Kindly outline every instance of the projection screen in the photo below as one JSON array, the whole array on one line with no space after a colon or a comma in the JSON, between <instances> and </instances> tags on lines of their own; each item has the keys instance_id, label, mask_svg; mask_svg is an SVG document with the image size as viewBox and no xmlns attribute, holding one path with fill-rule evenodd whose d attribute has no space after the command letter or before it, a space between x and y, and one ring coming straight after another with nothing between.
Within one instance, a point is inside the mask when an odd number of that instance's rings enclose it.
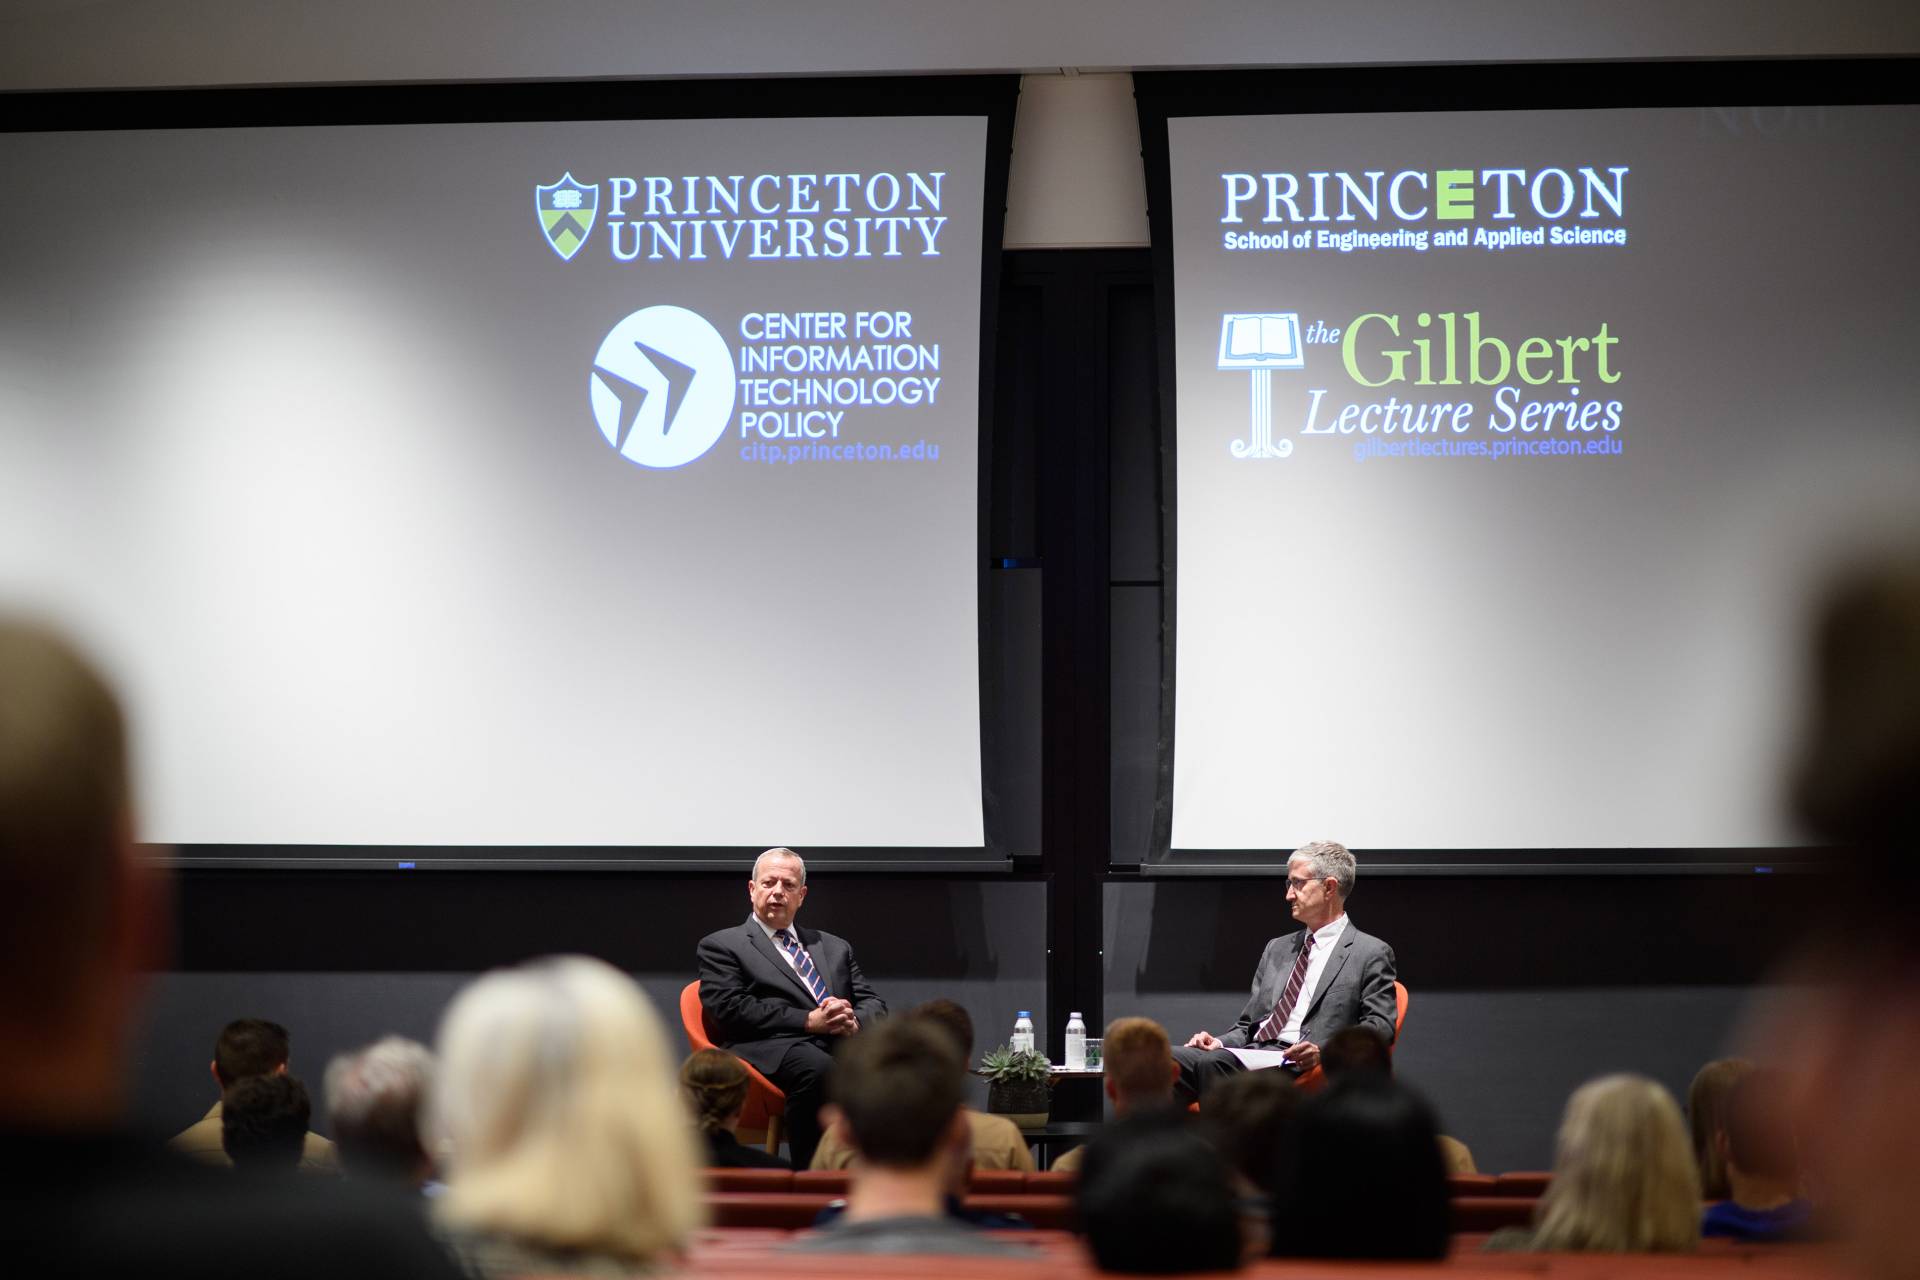
<instances>
[{"instance_id":1,"label":"projection screen","mask_svg":"<svg viewBox=\"0 0 1920 1280\"><path fill-rule=\"evenodd\" d=\"M1392 851L1765 848L1795 841L1778 796L1799 705L1808 590L1845 553L1914 530L1920 443L1914 412L1920 254L1914 234L1920 111L1905 105L1185 116L1168 120L1177 385L1177 612L1171 850L1286 850L1315 837Z\"/></svg>"},{"instance_id":2,"label":"projection screen","mask_svg":"<svg viewBox=\"0 0 1920 1280\"><path fill-rule=\"evenodd\" d=\"M982 852L978 487L982 222L988 119L913 117L622 120L31 132L0 134L0 555L0 599L75 629L124 686L137 739L141 838L186 846L884 847Z\"/></svg>"}]
</instances>

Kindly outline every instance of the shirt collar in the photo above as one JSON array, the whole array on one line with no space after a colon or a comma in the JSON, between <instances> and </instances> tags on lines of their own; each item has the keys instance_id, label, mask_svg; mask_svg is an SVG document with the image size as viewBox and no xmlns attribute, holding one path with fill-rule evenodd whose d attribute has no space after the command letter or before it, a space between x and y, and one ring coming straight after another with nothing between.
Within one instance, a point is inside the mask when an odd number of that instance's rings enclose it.
<instances>
[{"instance_id":1,"label":"shirt collar","mask_svg":"<svg viewBox=\"0 0 1920 1280\"><path fill-rule=\"evenodd\" d=\"M750 919L767 937L770 941L778 945L777 930L767 925L756 913L750 913ZM797 926L791 925L787 927L797 943L798 939Z\"/></svg>"},{"instance_id":2,"label":"shirt collar","mask_svg":"<svg viewBox=\"0 0 1920 1280\"><path fill-rule=\"evenodd\" d=\"M1344 911L1341 915L1313 932L1313 944L1316 949L1324 948L1338 939L1346 927L1349 917Z\"/></svg>"}]
</instances>

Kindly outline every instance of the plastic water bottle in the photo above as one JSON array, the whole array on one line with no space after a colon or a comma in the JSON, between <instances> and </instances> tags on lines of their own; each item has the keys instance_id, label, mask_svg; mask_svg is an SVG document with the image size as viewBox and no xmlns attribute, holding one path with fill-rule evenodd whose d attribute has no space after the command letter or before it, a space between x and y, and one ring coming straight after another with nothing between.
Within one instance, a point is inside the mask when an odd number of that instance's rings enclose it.
<instances>
[{"instance_id":1,"label":"plastic water bottle","mask_svg":"<svg viewBox=\"0 0 1920 1280\"><path fill-rule=\"evenodd\" d=\"M1071 1012L1065 1034L1065 1066L1067 1070L1084 1070L1086 1066L1086 1029L1080 1012Z\"/></svg>"},{"instance_id":2,"label":"plastic water bottle","mask_svg":"<svg viewBox=\"0 0 1920 1280\"><path fill-rule=\"evenodd\" d=\"M1033 1023L1029 1011L1021 1010L1018 1014L1010 1044L1011 1049L1016 1052L1025 1051L1033 1051L1035 1047L1035 1036Z\"/></svg>"}]
</instances>

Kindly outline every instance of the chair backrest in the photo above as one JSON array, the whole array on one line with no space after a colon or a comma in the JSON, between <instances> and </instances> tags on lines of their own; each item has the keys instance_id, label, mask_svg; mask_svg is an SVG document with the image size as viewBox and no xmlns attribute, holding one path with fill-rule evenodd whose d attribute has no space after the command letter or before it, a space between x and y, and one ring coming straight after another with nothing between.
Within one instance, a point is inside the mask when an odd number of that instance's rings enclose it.
<instances>
[{"instance_id":1,"label":"chair backrest","mask_svg":"<svg viewBox=\"0 0 1920 1280\"><path fill-rule=\"evenodd\" d=\"M784 1116L784 1093L748 1062L741 1061L749 1079L749 1092L738 1128L738 1136L757 1141L763 1138L770 1153L777 1152L781 1132L777 1121ZM679 999L679 1008L684 1031L693 1051L716 1048L700 997L700 982L696 980L682 988Z\"/></svg>"},{"instance_id":2,"label":"chair backrest","mask_svg":"<svg viewBox=\"0 0 1920 1280\"><path fill-rule=\"evenodd\" d=\"M1398 1045L1400 1032L1403 1026L1409 1002L1409 994L1405 985L1396 980L1394 984L1396 1003L1395 1036L1394 1045Z\"/></svg>"},{"instance_id":3,"label":"chair backrest","mask_svg":"<svg viewBox=\"0 0 1920 1280\"><path fill-rule=\"evenodd\" d=\"M1552 1176L1551 1171L1519 1171L1499 1174L1496 1179L1497 1188L1494 1194L1505 1196L1543 1196L1551 1184Z\"/></svg>"},{"instance_id":4,"label":"chair backrest","mask_svg":"<svg viewBox=\"0 0 1920 1280\"><path fill-rule=\"evenodd\" d=\"M1483 1196L1470 1195L1453 1197L1449 1200L1452 1232L1491 1232L1506 1227L1523 1227L1531 1224L1538 1201L1535 1197L1515 1196Z\"/></svg>"},{"instance_id":5,"label":"chair backrest","mask_svg":"<svg viewBox=\"0 0 1920 1280\"><path fill-rule=\"evenodd\" d=\"M679 999L679 1009L684 1031L694 1051L715 1047L705 1021L705 1012L700 999L700 984L697 979L682 988Z\"/></svg>"}]
</instances>

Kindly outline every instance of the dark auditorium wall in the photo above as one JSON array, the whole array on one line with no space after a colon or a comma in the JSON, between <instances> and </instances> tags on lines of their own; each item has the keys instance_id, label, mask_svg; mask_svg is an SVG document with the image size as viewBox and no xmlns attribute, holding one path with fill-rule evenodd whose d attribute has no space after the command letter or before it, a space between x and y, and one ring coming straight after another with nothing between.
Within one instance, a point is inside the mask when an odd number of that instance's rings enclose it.
<instances>
[{"instance_id":1,"label":"dark auditorium wall","mask_svg":"<svg viewBox=\"0 0 1920 1280\"><path fill-rule=\"evenodd\" d=\"M285 1023L295 1036L293 1069L314 1091L317 1130L328 1131L319 1081L330 1055L392 1032L430 1042L450 995L480 971L545 954L582 951L632 972L669 1024L676 1053L685 1051L677 1013L678 992L695 974L695 946L703 934L746 919L745 874L680 877L578 873L189 872L178 883L180 923L176 966L155 978L145 1031L131 1062L135 1121L146 1130L172 1133L200 1117L216 1098L208 1069L214 1037L227 1020L257 1015ZM982 1039L1008 1031L1019 1008L1051 1021L1045 1005L1045 884L1034 878L882 878L815 874L803 922L853 939L864 974L896 1011L937 995L956 998L976 1016Z\"/></svg>"},{"instance_id":2,"label":"dark auditorium wall","mask_svg":"<svg viewBox=\"0 0 1920 1280\"><path fill-rule=\"evenodd\" d=\"M1390 942L1411 998L1395 1070L1436 1104L1446 1131L1468 1143L1482 1172L1547 1168L1562 1105L1573 1087L1598 1074L1629 1070L1651 1076L1681 1098L1697 1066L1738 1046L1745 1013L1763 996L1782 949L1807 927L1806 902L1814 877L1615 876L1458 879L1366 876L1363 866L1350 911L1355 925ZM1159 1019L1181 1040L1198 1029L1224 1031L1245 1004L1252 973L1267 937L1290 929L1281 879L1109 879L1105 886L1105 1016L1136 1012Z\"/></svg>"}]
</instances>

